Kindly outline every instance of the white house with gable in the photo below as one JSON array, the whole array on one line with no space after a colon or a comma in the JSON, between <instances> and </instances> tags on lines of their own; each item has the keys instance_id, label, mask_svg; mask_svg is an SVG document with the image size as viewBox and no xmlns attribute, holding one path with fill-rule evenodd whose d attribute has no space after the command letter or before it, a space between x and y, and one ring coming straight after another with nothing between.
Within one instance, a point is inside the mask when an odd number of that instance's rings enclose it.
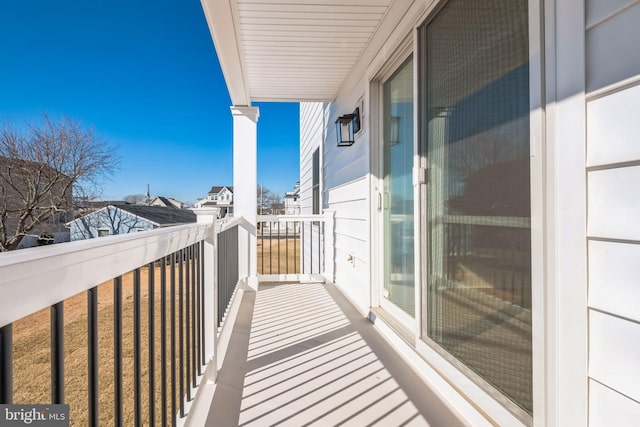
<instances>
[{"instance_id":1,"label":"white house with gable","mask_svg":"<svg viewBox=\"0 0 640 427\"><path fill-rule=\"evenodd\" d=\"M194 206L196 208L216 207L220 209L219 217L229 216L233 215L233 186L212 186L206 197L197 201Z\"/></svg>"}]
</instances>

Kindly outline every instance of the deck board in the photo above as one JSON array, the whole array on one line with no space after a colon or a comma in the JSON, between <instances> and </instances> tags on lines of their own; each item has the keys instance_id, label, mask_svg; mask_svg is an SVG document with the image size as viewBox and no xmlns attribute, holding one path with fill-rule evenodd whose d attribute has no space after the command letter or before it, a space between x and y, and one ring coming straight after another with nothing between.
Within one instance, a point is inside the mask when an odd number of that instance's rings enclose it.
<instances>
[{"instance_id":1,"label":"deck board","mask_svg":"<svg viewBox=\"0 0 640 427\"><path fill-rule=\"evenodd\" d=\"M386 342L367 319L362 318L332 285L316 284L277 284L260 286L258 292L244 294L227 356L218 377L216 392L206 425L225 426L301 426L305 425L328 426L455 426L463 424L427 385L423 383Z\"/></svg>"}]
</instances>

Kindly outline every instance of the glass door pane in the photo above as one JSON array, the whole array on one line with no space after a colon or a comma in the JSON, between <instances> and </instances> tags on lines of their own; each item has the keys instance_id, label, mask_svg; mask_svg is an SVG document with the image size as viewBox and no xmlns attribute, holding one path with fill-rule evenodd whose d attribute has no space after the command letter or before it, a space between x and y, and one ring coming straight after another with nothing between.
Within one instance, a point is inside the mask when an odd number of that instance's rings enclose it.
<instances>
[{"instance_id":1,"label":"glass door pane","mask_svg":"<svg viewBox=\"0 0 640 427\"><path fill-rule=\"evenodd\" d=\"M427 220L427 335L440 347L512 400L528 414L532 414L531 248L530 222L528 8L528 0L451 0L422 30L426 65L420 77L426 91L422 120L426 120L426 142L429 179L426 204Z\"/></svg>"},{"instance_id":2,"label":"glass door pane","mask_svg":"<svg viewBox=\"0 0 640 427\"><path fill-rule=\"evenodd\" d=\"M410 57L383 85L384 135L383 156L383 178L384 270L384 282L383 297L392 302L411 316L415 316L414 255L414 203L412 174L414 151L413 108L413 61Z\"/></svg>"}]
</instances>

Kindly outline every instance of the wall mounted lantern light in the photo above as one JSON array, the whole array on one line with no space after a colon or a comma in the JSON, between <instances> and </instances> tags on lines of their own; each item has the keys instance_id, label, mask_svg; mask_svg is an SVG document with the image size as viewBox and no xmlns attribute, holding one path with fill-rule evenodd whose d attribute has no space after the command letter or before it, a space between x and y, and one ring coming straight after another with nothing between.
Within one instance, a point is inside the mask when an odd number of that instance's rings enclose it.
<instances>
[{"instance_id":1,"label":"wall mounted lantern light","mask_svg":"<svg viewBox=\"0 0 640 427\"><path fill-rule=\"evenodd\" d=\"M336 124L337 146L351 146L355 141L355 133L359 132L361 128L359 113L359 108L356 108L352 114L346 114L338 118L335 123Z\"/></svg>"}]
</instances>

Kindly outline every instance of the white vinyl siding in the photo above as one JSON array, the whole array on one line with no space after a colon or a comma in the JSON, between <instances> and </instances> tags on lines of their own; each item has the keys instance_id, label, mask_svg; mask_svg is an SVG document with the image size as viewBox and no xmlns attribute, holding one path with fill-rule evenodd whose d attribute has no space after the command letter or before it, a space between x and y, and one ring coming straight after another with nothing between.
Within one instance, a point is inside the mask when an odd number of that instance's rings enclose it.
<instances>
[{"instance_id":1,"label":"white vinyl siding","mask_svg":"<svg viewBox=\"0 0 640 427\"><path fill-rule=\"evenodd\" d=\"M637 426L640 415L640 406L636 402L597 382L592 379L589 384L590 395L589 400L589 427L609 427L613 426L620 427L633 427Z\"/></svg>"},{"instance_id":2,"label":"white vinyl siding","mask_svg":"<svg viewBox=\"0 0 640 427\"><path fill-rule=\"evenodd\" d=\"M370 306L369 253L370 249L369 226L369 204L368 199L369 189L368 170L369 166L368 135L364 112L361 110L362 131L356 135L356 143L350 147L337 147L334 122L338 115L353 111L357 105L357 99L344 106L340 104L302 103L300 108L301 144L301 163L300 168L301 190L300 195L301 213L312 213L313 203L313 152L322 144L320 151L320 193L321 213L325 210L335 211L335 254L334 263L335 281L354 301L364 308Z\"/></svg>"},{"instance_id":3,"label":"white vinyl siding","mask_svg":"<svg viewBox=\"0 0 640 427\"><path fill-rule=\"evenodd\" d=\"M588 173L589 220L588 231L590 237L640 241L640 184L640 166L634 166L592 171Z\"/></svg>"},{"instance_id":4,"label":"white vinyl siding","mask_svg":"<svg viewBox=\"0 0 640 427\"><path fill-rule=\"evenodd\" d=\"M344 98L340 97L334 104L325 104L325 114L328 118L326 135L324 143L323 168L323 198L325 208L335 212L335 282L362 310L366 309L371 305L370 254L371 239L370 235L369 188L369 152L370 142L366 106L360 109L361 131L355 135L355 143L348 147L337 147L336 127L334 123L338 116L353 112L364 95L364 90L359 89L369 84L363 75L359 84L351 88Z\"/></svg>"},{"instance_id":5,"label":"white vinyl siding","mask_svg":"<svg viewBox=\"0 0 640 427\"><path fill-rule=\"evenodd\" d=\"M640 323L632 322L591 309L590 314L590 359L589 374L591 378L636 401L640 401L640 364Z\"/></svg>"},{"instance_id":6,"label":"white vinyl siding","mask_svg":"<svg viewBox=\"0 0 640 427\"><path fill-rule=\"evenodd\" d=\"M640 323L640 311L637 306L640 299L640 252L640 245L627 243L592 240L589 244L589 306L607 313L614 313L624 318L635 321Z\"/></svg>"},{"instance_id":7,"label":"white vinyl siding","mask_svg":"<svg viewBox=\"0 0 640 427\"><path fill-rule=\"evenodd\" d=\"M313 206L312 199L312 190L313 172L312 168L313 152L322 144L323 126L323 103L316 103L302 102L300 105L300 204L301 214L311 214Z\"/></svg>"},{"instance_id":8,"label":"white vinyl siding","mask_svg":"<svg viewBox=\"0 0 640 427\"><path fill-rule=\"evenodd\" d=\"M588 102L587 113L588 118L587 127L588 135L587 166L595 166L626 162L630 160L640 159L640 145L638 141L640 130L640 85Z\"/></svg>"},{"instance_id":9,"label":"white vinyl siding","mask_svg":"<svg viewBox=\"0 0 640 427\"><path fill-rule=\"evenodd\" d=\"M589 270L589 424L593 426L636 424L640 413L640 306L640 268L637 263L640 258L640 147L638 140L640 130L640 57L637 53L637 45L640 38L640 2L631 0L586 0L587 19L586 38L587 113L587 138L588 220L587 235L589 242L588 266Z\"/></svg>"},{"instance_id":10,"label":"white vinyl siding","mask_svg":"<svg viewBox=\"0 0 640 427\"><path fill-rule=\"evenodd\" d=\"M323 133L323 104L316 102L301 102L300 107L300 213L304 215L313 213L314 204L313 199L314 192L313 185L313 159L315 150L320 150L319 179L319 192L320 198L319 213L322 213L322 155L321 149ZM305 273L320 273L317 261L318 253L318 225L312 226L306 225L302 231L301 259L304 264L302 268ZM311 265L313 259L313 270Z\"/></svg>"},{"instance_id":11,"label":"white vinyl siding","mask_svg":"<svg viewBox=\"0 0 640 427\"><path fill-rule=\"evenodd\" d=\"M144 230L151 230L156 226L147 220L125 211L110 206L84 216L69 223L71 241L129 233Z\"/></svg>"},{"instance_id":12,"label":"white vinyl siding","mask_svg":"<svg viewBox=\"0 0 640 427\"><path fill-rule=\"evenodd\" d=\"M640 40L640 3L636 1L618 2L609 2L609 0L587 0L587 4L595 4L590 8L600 19L593 18L594 26L588 28L586 35L587 47L587 91L593 91L632 78L637 78L640 73L640 55L638 55L638 40Z\"/></svg>"}]
</instances>

